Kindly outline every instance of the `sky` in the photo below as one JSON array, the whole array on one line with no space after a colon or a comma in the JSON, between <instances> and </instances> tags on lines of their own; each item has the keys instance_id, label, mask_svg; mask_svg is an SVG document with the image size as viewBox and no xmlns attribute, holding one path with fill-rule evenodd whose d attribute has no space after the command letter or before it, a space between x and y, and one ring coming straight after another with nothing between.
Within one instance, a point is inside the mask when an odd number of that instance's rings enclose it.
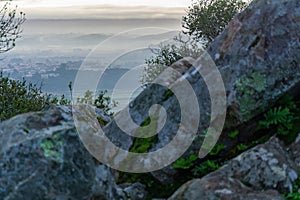
<instances>
[{"instance_id":1,"label":"sky","mask_svg":"<svg viewBox=\"0 0 300 200\"><path fill-rule=\"evenodd\" d=\"M126 6L145 6L166 7L186 7L191 4L191 0L19 0L18 2L21 6L32 7L50 7L71 6L78 6L97 5L105 5Z\"/></svg>"},{"instance_id":2,"label":"sky","mask_svg":"<svg viewBox=\"0 0 300 200\"><path fill-rule=\"evenodd\" d=\"M192 0L15 0L14 3L18 5L19 9L26 13L28 19L72 19L77 18L84 19L107 19L116 18L120 19L133 18L138 18L142 19L149 18L173 18L180 19L184 15L186 8L190 5Z\"/></svg>"}]
</instances>

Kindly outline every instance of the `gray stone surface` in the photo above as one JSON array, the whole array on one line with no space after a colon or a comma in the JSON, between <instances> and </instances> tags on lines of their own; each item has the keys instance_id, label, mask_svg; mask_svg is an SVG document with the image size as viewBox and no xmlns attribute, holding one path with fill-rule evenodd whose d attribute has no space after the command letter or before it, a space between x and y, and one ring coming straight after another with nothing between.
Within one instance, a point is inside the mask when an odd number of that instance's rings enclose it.
<instances>
[{"instance_id":1,"label":"gray stone surface","mask_svg":"<svg viewBox=\"0 0 300 200\"><path fill-rule=\"evenodd\" d=\"M114 177L109 168L98 163L85 148L79 139L74 124L70 107L62 106L59 107L51 106L44 110L44 111L19 115L0 124L0 199L9 200L32 199L30 200L50 199L62 200L76 199L80 200L89 199L139 199L140 193L146 194L144 190L138 187L130 190L129 195L120 187L116 185Z\"/></svg>"},{"instance_id":2,"label":"gray stone surface","mask_svg":"<svg viewBox=\"0 0 300 200\"><path fill-rule=\"evenodd\" d=\"M230 113L227 120L234 125L248 120L268 109L283 94L290 90L299 83L300 43L299 39L300 33L300 2L296 0L254 0L246 10L235 17L229 24L227 28L212 44L208 50L209 53L220 68L228 94L228 105Z\"/></svg>"},{"instance_id":3,"label":"gray stone surface","mask_svg":"<svg viewBox=\"0 0 300 200\"><path fill-rule=\"evenodd\" d=\"M119 186L123 189L123 190L127 198L131 200L142 200L146 199L147 195L147 192L144 185L140 183L126 183Z\"/></svg>"},{"instance_id":4,"label":"gray stone surface","mask_svg":"<svg viewBox=\"0 0 300 200\"><path fill-rule=\"evenodd\" d=\"M293 187L294 183L297 178L300 171L294 161L294 157L290 155L285 147L281 143L278 138L272 137L269 141L264 144L259 145L244 153L240 155L232 160L220 170L216 172L223 176L228 177L232 177L238 179L243 182L255 189L259 190L268 189L275 189L282 193L288 193L293 191Z\"/></svg>"},{"instance_id":5,"label":"gray stone surface","mask_svg":"<svg viewBox=\"0 0 300 200\"><path fill-rule=\"evenodd\" d=\"M273 137L264 144L259 145L243 153L230 161L220 169L207 175L200 179L192 180L186 183L173 194L170 200L181 199L194 200L229 199L271 199L284 199L280 194L292 192L295 181L298 177L300 172L299 163L296 162L299 157L299 140L296 140L292 145L288 146L283 145L277 138Z\"/></svg>"},{"instance_id":6,"label":"gray stone surface","mask_svg":"<svg viewBox=\"0 0 300 200\"><path fill-rule=\"evenodd\" d=\"M219 199L226 200L270 200L284 200L277 191L272 190L260 191L255 191L248 187L244 185L239 181L235 179L228 178L221 176L215 176L213 177L208 177L201 179L197 179L190 181L185 184L168 199L171 200L221 200Z\"/></svg>"},{"instance_id":7,"label":"gray stone surface","mask_svg":"<svg viewBox=\"0 0 300 200\"><path fill-rule=\"evenodd\" d=\"M300 70L299 66L300 60L300 1L296 0L254 0L246 10L234 17L222 34L214 40L208 49L208 53L215 62L220 71L225 85L227 97L227 112L225 128L230 128L242 126L251 120L269 109L273 106L282 95L288 93L293 94L299 92L300 78ZM139 95L130 105L130 111L132 119L139 125L147 119L149 108L154 104L159 104L164 107L168 116L167 121L164 127L158 134L158 142L152 146L151 152L165 146L172 140L178 129L181 113L177 100L173 94L165 99L166 89L156 85L152 85ZM184 62L180 61L172 66L173 69L189 69L185 75L192 86L198 98L201 115L198 132L199 136L186 155L193 153L197 154L202 143L204 133L210 122L211 104L206 85L203 78L198 74L193 73L194 69L189 65L200 62L200 58L194 62L191 58L187 58ZM123 142L122 147L131 145L133 140L117 127L116 123L113 122L106 127L108 134L113 138L122 135L123 141L128 141L126 146ZM162 182L167 184L173 181L171 175L177 172L170 166L153 174L156 178ZM254 128L250 128L246 131L240 132L239 139L246 141L250 141L258 138L253 136ZM225 141L226 147L226 152L230 151L231 146L226 144L237 143L237 141ZM215 88L213 79L210 85ZM221 140L227 137L222 135ZM191 117L195 114L191 112Z\"/></svg>"}]
</instances>

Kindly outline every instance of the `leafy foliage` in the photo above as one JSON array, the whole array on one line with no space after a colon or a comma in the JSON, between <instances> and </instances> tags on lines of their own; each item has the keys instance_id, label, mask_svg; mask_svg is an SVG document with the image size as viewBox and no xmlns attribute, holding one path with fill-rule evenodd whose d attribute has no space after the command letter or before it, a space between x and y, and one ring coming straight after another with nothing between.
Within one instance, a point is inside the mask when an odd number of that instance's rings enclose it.
<instances>
[{"instance_id":1,"label":"leafy foliage","mask_svg":"<svg viewBox=\"0 0 300 200\"><path fill-rule=\"evenodd\" d=\"M16 115L28 112L38 111L42 110L46 106L51 104L60 105L70 105L72 102L63 95L60 97L42 92L41 88L42 87L32 83L27 83L25 79L21 80L14 80L7 76L4 76L2 72L0 72L0 121L8 119ZM106 96L107 91L101 91L95 100L93 100L93 96L91 91L87 91L84 97L78 99L78 103L85 103L93 105L101 109L106 113L112 115L113 113L111 109L116 106L116 102L111 101L110 97Z\"/></svg>"},{"instance_id":2,"label":"leafy foliage","mask_svg":"<svg viewBox=\"0 0 300 200\"><path fill-rule=\"evenodd\" d=\"M157 139L157 135L147 138L136 138L134 139L134 143L130 150L131 152L138 153L145 153L151 148L153 143L157 142L158 138Z\"/></svg>"},{"instance_id":3,"label":"leafy foliage","mask_svg":"<svg viewBox=\"0 0 300 200\"><path fill-rule=\"evenodd\" d=\"M111 101L111 98L108 96L106 96L107 90L103 91L100 91L97 97L94 102L94 104L97 108L101 109L106 113L111 115L113 114L112 109L112 108L117 106L117 102L115 101Z\"/></svg>"},{"instance_id":4,"label":"leafy foliage","mask_svg":"<svg viewBox=\"0 0 300 200\"><path fill-rule=\"evenodd\" d=\"M41 88L42 87L32 83L27 83L25 79L21 80L13 80L8 76L4 76L2 72L0 72L0 121L8 119L16 115L28 112L36 111L40 111L46 106L50 104L61 105L67 105L71 103L64 95L60 97L48 94L42 92Z\"/></svg>"},{"instance_id":5,"label":"leafy foliage","mask_svg":"<svg viewBox=\"0 0 300 200\"><path fill-rule=\"evenodd\" d=\"M192 171L193 175L196 177L202 176L207 174L212 171L216 170L220 168L220 165L216 162L218 161L212 160L208 160L195 167Z\"/></svg>"},{"instance_id":6,"label":"leafy foliage","mask_svg":"<svg viewBox=\"0 0 300 200\"><path fill-rule=\"evenodd\" d=\"M219 144L215 145L213 149L210 151L209 155L214 156L219 154L220 152L221 151L225 149L225 145L223 144Z\"/></svg>"},{"instance_id":7,"label":"leafy foliage","mask_svg":"<svg viewBox=\"0 0 300 200\"><path fill-rule=\"evenodd\" d=\"M163 46L155 52L156 56L152 57L151 58L146 60L147 65L144 69L144 73L141 82L145 84L150 83L157 77L159 76L159 75L166 67L183 58L177 51L175 45L171 45L167 44L169 45Z\"/></svg>"},{"instance_id":8,"label":"leafy foliage","mask_svg":"<svg viewBox=\"0 0 300 200\"><path fill-rule=\"evenodd\" d=\"M227 135L231 138L233 138L237 137L238 134L239 136L239 131L237 130L235 130L231 132Z\"/></svg>"},{"instance_id":9,"label":"leafy foliage","mask_svg":"<svg viewBox=\"0 0 300 200\"><path fill-rule=\"evenodd\" d=\"M84 95L84 97L79 97L77 98L77 102L83 104L88 104L93 105L93 100L94 102L93 97L93 92L89 90L87 90Z\"/></svg>"},{"instance_id":10,"label":"leafy foliage","mask_svg":"<svg viewBox=\"0 0 300 200\"><path fill-rule=\"evenodd\" d=\"M63 105L70 105L71 103L71 101L70 100L66 98L64 94L62 94L60 98L56 96L50 95L47 96L52 97L48 100L47 104Z\"/></svg>"},{"instance_id":11,"label":"leafy foliage","mask_svg":"<svg viewBox=\"0 0 300 200\"><path fill-rule=\"evenodd\" d=\"M299 192L296 192L292 193L285 195L285 199L288 200L300 200L300 193Z\"/></svg>"},{"instance_id":12,"label":"leafy foliage","mask_svg":"<svg viewBox=\"0 0 300 200\"><path fill-rule=\"evenodd\" d=\"M182 25L186 30L183 32L193 37L196 41L203 40L207 42L205 43L209 43L215 38L223 31L225 27L234 16L246 7L247 3L242 0L197 0L188 8L187 15L182 18L183 23Z\"/></svg>"},{"instance_id":13,"label":"leafy foliage","mask_svg":"<svg viewBox=\"0 0 300 200\"><path fill-rule=\"evenodd\" d=\"M187 169L191 168L194 164L194 163L198 158L198 156L194 154L190 155L189 157L185 158L181 158L176 161L173 165L174 168L179 169Z\"/></svg>"},{"instance_id":14,"label":"leafy foliage","mask_svg":"<svg viewBox=\"0 0 300 200\"><path fill-rule=\"evenodd\" d=\"M16 7L12 8L10 3L8 2L4 4L4 5L0 10L0 53L6 52L10 50L15 47L15 43L16 39L20 37L20 33L22 32L21 27L21 26L25 21L25 14L22 12L20 12L18 17L17 14Z\"/></svg>"},{"instance_id":15,"label":"leafy foliage","mask_svg":"<svg viewBox=\"0 0 300 200\"><path fill-rule=\"evenodd\" d=\"M239 12L246 7L247 3L242 0L199 0L195 2L188 8L187 15L182 18L182 25L185 30L177 37L175 37L173 43L169 44L162 44L155 50L153 50L154 56L146 61L147 66L145 67L143 76L141 80L142 84L147 84L152 82L164 69L180 59L184 57L188 57L198 58L203 52L203 47L206 47L214 38L220 34L235 14Z\"/></svg>"},{"instance_id":16,"label":"leafy foliage","mask_svg":"<svg viewBox=\"0 0 300 200\"><path fill-rule=\"evenodd\" d=\"M0 72L0 119L1 121L12 117L18 114L24 113L32 111L40 111L43 107L51 102L50 96L42 94L41 88L36 85L31 83L27 84L26 80L24 78L22 81L10 79L9 77L4 77L2 72Z\"/></svg>"},{"instance_id":17,"label":"leafy foliage","mask_svg":"<svg viewBox=\"0 0 300 200\"><path fill-rule=\"evenodd\" d=\"M108 96L106 96L107 90L101 91L99 93L97 97L97 98L94 99L92 90L91 92L90 90L86 91L84 97L78 98L77 97L77 102L79 103L93 105L100 109L101 109L106 113L110 115L113 115L112 109L117 105L117 102L110 100L112 99ZM71 88L70 85L69 87Z\"/></svg>"},{"instance_id":18,"label":"leafy foliage","mask_svg":"<svg viewBox=\"0 0 300 200\"><path fill-rule=\"evenodd\" d=\"M158 48L152 49L152 51L155 55L149 59L146 59L146 67L144 68L144 72L141 81L142 84L148 84L152 82L157 77L168 67L177 61L187 56L196 58L196 57L200 56L203 51L202 47L195 41L190 38L184 38L181 34L177 37L175 37L173 42L169 44L165 44L161 43Z\"/></svg>"},{"instance_id":19,"label":"leafy foliage","mask_svg":"<svg viewBox=\"0 0 300 200\"><path fill-rule=\"evenodd\" d=\"M264 116L266 120L260 122L259 124L264 127L269 128L270 125L275 125L280 124L286 122L289 117L290 113L289 109L287 108L282 109L281 107L275 107L275 108L268 111Z\"/></svg>"},{"instance_id":20,"label":"leafy foliage","mask_svg":"<svg viewBox=\"0 0 300 200\"><path fill-rule=\"evenodd\" d=\"M244 144L240 144L238 145L237 146L237 150L240 151L244 151L248 149L250 147Z\"/></svg>"},{"instance_id":21,"label":"leafy foliage","mask_svg":"<svg viewBox=\"0 0 300 200\"><path fill-rule=\"evenodd\" d=\"M295 117L293 111L292 113L288 107L283 108L280 106L278 107L276 107L268 111L264 116L265 119L259 122L259 129L264 128L270 128L270 126L275 125L277 126L278 134L283 135L287 135L293 128L293 122L298 118L296 117Z\"/></svg>"}]
</instances>

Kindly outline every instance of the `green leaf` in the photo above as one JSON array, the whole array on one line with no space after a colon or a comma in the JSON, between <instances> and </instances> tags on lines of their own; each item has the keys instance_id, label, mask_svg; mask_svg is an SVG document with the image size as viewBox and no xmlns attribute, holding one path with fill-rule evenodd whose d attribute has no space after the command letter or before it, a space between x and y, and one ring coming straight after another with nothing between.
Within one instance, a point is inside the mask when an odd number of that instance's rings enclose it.
<instances>
[{"instance_id":1,"label":"green leaf","mask_svg":"<svg viewBox=\"0 0 300 200\"><path fill-rule=\"evenodd\" d=\"M231 138L235 138L239 133L239 131L237 130L235 130L231 132L227 135Z\"/></svg>"},{"instance_id":2,"label":"green leaf","mask_svg":"<svg viewBox=\"0 0 300 200\"><path fill-rule=\"evenodd\" d=\"M185 158L181 158L176 161L173 165L174 168L179 169L187 169L191 168L194 164L194 163L198 158L199 157L195 154L190 155L189 157Z\"/></svg>"}]
</instances>

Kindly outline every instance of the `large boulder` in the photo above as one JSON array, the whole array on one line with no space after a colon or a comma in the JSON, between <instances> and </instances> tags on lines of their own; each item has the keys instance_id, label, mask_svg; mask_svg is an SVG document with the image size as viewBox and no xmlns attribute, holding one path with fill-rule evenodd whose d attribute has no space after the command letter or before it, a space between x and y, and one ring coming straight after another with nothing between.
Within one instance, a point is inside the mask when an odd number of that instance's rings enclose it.
<instances>
[{"instance_id":1,"label":"large boulder","mask_svg":"<svg viewBox=\"0 0 300 200\"><path fill-rule=\"evenodd\" d=\"M293 192L293 188L300 172L300 166L298 161L300 153L299 150L300 134L298 138L292 145L288 146L284 145L278 138L274 137L264 144L259 145L243 153L230 161L220 169L207 175L200 179L191 180L180 187L170 198L170 200L183 199L195 200L200 199L206 200L213 199L254 199L283 199L281 194Z\"/></svg>"},{"instance_id":2,"label":"large boulder","mask_svg":"<svg viewBox=\"0 0 300 200\"><path fill-rule=\"evenodd\" d=\"M9 200L26 199L38 200L43 199L54 199L58 200L71 199L144 199L146 194L143 187L132 186L123 188L116 185L114 177L109 168L98 163L85 148L78 137L74 124L71 109L70 107L62 106L59 107L51 106L40 112L23 114L3 122L0 125L0 195L1 199ZM102 114L97 117L103 117L102 120L109 120L109 117Z\"/></svg>"},{"instance_id":3,"label":"large boulder","mask_svg":"<svg viewBox=\"0 0 300 200\"><path fill-rule=\"evenodd\" d=\"M228 164L223 167L219 170L211 174L221 176L235 178L257 190L271 189L275 189L282 193L288 193L293 192L293 187L297 178L299 173L300 173L299 168L293 160L297 157L292 156L288 153L287 149L278 138L272 137L269 141L264 144L259 145L243 153L237 157L228 162Z\"/></svg>"},{"instance_id":4,"label":"large boulder","mask_svg":"<svg viewBox=\"0 0 300 200\"><path fill-rule=\"evenodd\" d=\"M216 176L212 177L207 177L200 179L192 180L186 183L168 199L171 200L220 200L218 199L227 200L235 199L238 200L285 200L277 191L271 190L260 191L256 191L246 186L242 183L236 179L228 178L220 176Z\"/></svg>"},{"instance_id":5,"label":"large boulder","mask_svg":"<svg viewBox=\"0 0 300 200\"><path fill-rule=\"evenodd\" d=\"M233 144L239 143L233 139L228 140L226 136L229 129L242 127L248 123L252 123L247 130L240 130L239 140L248 141L257 139L257 135L253 135L258 120L253 120L274 105L282 95L288 93L293 95L299 92L300 76L300 70L299 66L300 60L300 0L255 0L243 12L235 16L223 33L213 41L208 49L208 53L218 68L224 82L227 101L227 109L225 127L220 139L225 143L228 153ZM129 116L123 115L122 119L124 124L132 121L141 126L148 119L149 111L152 105L159 104L164 108L167 114L166 123L158 133L156 142L149 151L154 151L167 145L175 136L179 128L182 111L175 96L168 92L167 88L154 84L145 89L129 106ZM209 126L211 118L211 107L212 103L205 80L209 79L210 73L203 77L194 72L199 63L207 62L201 57L195 60L189 58L178 62L171 66L174 69L188 69L184 76L189 82L198 98L201 115L196 139L186 155L194 153L198 154L199 148L202 144L205 131ZM134 139L118 127L118 123L114 121L105 127L107 134L114 143L124 149L129 150L134 144ZM170 166L152 174L158 179L166 184L174 181L172 177L177 172ZM198 109L187 110L191 114L184 114L191 118L191 123L198 120L193 118ZM180 84L181 78L172 76L166 83L174 81L178 78L176 82ZM210 80L210 88L216 88L217 80ZM185 127L182 135L189 133L189 127ZM157 118L157 125L165 120ZM188 102L190 95L186 95L184 101ZM116 140L121 136L122 144ZM220 117L225 113L219 113ZM128 131L134 132L134 128ZM183 70L178 70L181 74ZM214 116L216 120L219 116Z\"/></svg>"},{"instance_id":6,"label":"large boulder","mask_svg":"<svg viewBox=\"0 0 300 200\"><path fill-rule=\"evenodd\" d=\"M300 2L296 0L287 1L283 0L254 0L246 10L236 16L229 24L226 30L213 42L208 51L221 71L225 86L228 98L228 113L227 117L228 126L233 125L237 125L249 120L268 109L284 94L288 92L295 92L294 89L299 90L296 86L299 86L300 72L299 64L300 62L300 43L299 39L300 33L300 22L299 18L300 14Z\"/></svg>"}]
</instances>

